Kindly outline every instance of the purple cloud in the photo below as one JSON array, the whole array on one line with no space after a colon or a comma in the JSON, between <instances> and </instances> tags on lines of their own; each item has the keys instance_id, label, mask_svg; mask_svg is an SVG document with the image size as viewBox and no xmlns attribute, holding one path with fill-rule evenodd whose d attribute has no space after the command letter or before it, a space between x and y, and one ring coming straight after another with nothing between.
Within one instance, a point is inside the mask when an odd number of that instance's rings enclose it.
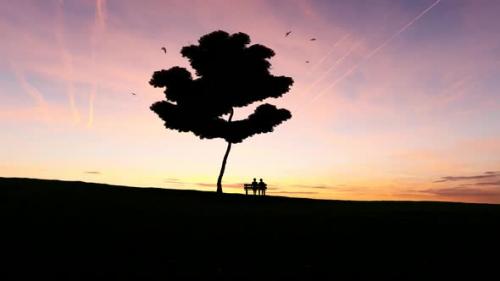
<instances>
[{"instance_id":1,"label":"purple cloud","mask_svg":"<svg viewBox=\"0 0 500 281\"><path fill-rule=\"evenodd\" d=\"M434 195L452 197L465 197L469 196L478 197L483 197L500 196L500 190L487 190L475 188L467 187L463 187L459 187L443 188L433 188L425 190L420 191L420 192Z\"/></svg>"},{"instance_id":2,"label":"purple cloud","mask_svg":"<svg viewBox=\"0 0 500 281\"><path fill-rule=\"evenodd\" d=\"M469 176L446 176L441 178L441 179L434 181L434 183L439 183L443 182L456 181L471 180L475 180L489 178L493 178L498 177L500 176L500 172L487 171L481 175Z\"/></svg>"}]
</instances>

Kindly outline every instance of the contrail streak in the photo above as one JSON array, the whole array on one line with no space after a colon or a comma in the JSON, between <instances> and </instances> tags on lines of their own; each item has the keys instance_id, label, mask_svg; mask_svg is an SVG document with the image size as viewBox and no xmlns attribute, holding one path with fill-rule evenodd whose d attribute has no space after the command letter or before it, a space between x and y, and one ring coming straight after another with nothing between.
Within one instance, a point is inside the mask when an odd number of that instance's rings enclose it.
<instances>
[{"instance_id":1,"label":"contrail streak","mask_svg":"<svg viewBox=\"0 0 500 281\"><path fill-rule=\"evenodd\" d=\"M368 56L364 58L364 60L368 60L369 59L388 44L395 38L398 36L417 21L422 17L442 0L438 0L435 2L409 22L385 41L379 46L367 55Z\"/></svg>"},{"instance_id":2,"label":"contrail streak","mask_svg":"<svg viewBox=\"0 0 500 281\"><path fill-rule=\"evenodd\" d=\"M323 74L312 83L310 85L306 90L305 92L307 92L320 82L333 70L349 56L356 48L360 43L359 43L352 45L349 49L344 55L336 60Z\"/></svg>"},{"instance_id":3,"label":"contrail streak","mask_svg":"<svg viewBox=\"0 0 500 281\"><path fill-rule=\"evenodd\" d=\"M346 39L350 36L350 34L346 34L340 39L335 42L327 54L320 59L317 63L312 66L310 71L312 72L313 71L320 65L335 51L337 46L339 45Z\"/></svg>"},{"instance_id":4,"label":"contrail streak","mask_svg":"<svg viewBox=\"0 0 500 281\"><path fill-rule=\"evenodd\" d=\"M106 1L104 0L96 0L96 23L99 27L104 28L106 24L106 17L107 19L106 10Z\"/></svg>"},{"instance_id":5,"label":"contrail streak","mask_svg":"<svg viewBox=\"0 0 500 281\"><path fill-rule=\"evenodd\" d=\"M367 55L359 62L356 64L341 76L333 81L330 85L313 97L310 101L306 106L308 106L314 102L322 96L326 92L332 88L336 85L346 77L350 75L353 72L361 65L371 58L383 48L387 45L395 38L407 29L416 22L434 7L442 1L438 0L432 4L400 29Z\"/></svg>"},{"instance_id":6,"label":"contrail streak","mask_svg":"<svg viewBox=\"0 0 500 281\"><path fill-rule=\"evenodd\" d=\"M23 89L34 101L37 107L39 107L45 119L47 120L48 115L47 104L41 92L34 86L28 82L22 70L19 69L14 63L10 62L11 68L12 69L17 80L20 84Z\"/></svg>"},{"instance_id":7,"label":"contrail streak","mask_svg":"<svg viewBox=\"0 0 500 281\"><path fill-rule=\"evenodd\" d=\"M76 123L80 121L80 114L76 105L75 95L74 93L73 72L73 68L72 57L67 50L64 49L62 55L64 66L66 73L68 73L69 77L67 80L67 93L69 100L71 110L73 117L73 119Z\"/></svg>"},{"instance_id":8,"label":"contrail streak","mask_svg":"<svg viewBox=\"0 0 500 281\"><path fill-rule=\"evenodd\" d=\"M96 69L96 47L98 39L99 34L105 30L106 26L106 21L107 17L106 12L106 0L96 0L95 9L95 17L93 31L90 39L91 41L91 61L92 69ZM94 78L89 95L89 107L88 114L87 127L90 128L93 126L94 118L94 102L98 84L95 76Z\"/></svg>"},{"instance_id":9,"label":"contrail streak","mask_svg":"<svg viewBox=\"0 0 500 281\"><path fill-rule=\"evenodd\" d=\"M95 94L95 90L93 90L89 95L89 103L88 120L87 125L90 129L91 128L93 124L94 112L94 104Z\"/></svg>"},{"instance_id":10,"label":"contrail streak","mask_svg":"<svg viewBox=\"0 0 500 281\"><path fill-rule=\"evenodd\" d=\"M73 116L73 120L76 122L80 122L80 115L76 104L74 91L73 76L74 71L71 54L68 51L65 46L64 33L64 1L60 0L58 4L57 17L56 39L61 49L61 56L64 68L69 77L64 80L66 80L67 88L66 94L68 97L71 112Z\"/></svg>"}]
</instances>

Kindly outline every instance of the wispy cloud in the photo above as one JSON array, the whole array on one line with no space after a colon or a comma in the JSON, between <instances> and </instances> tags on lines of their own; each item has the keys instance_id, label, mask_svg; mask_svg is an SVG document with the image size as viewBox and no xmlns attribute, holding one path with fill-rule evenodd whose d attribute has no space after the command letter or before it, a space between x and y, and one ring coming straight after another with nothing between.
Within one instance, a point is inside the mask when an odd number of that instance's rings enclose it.
<instances>
[{"instance_id":1,"label":"wispy cloud","mask_svg":"<svg viewBox=\"0 0 500 281\"><path fill-rule=\"evenodd\" d=\"M484 173L480 175L466 176L446 176L441 178L441 179L434 181L434 183L438 183L454 181L474 180L490 178L500 177L500 173L498 172L490 172L490 171Z\"/></svg>"},{"instance_id":2,"label":"wispy cloud","mask_svg":"<svg viewBox=\"0 0 500 281\"><path fill-rule=\"evenodd\" d=\"M105 28L107 17L106 4L106 0L96 0L96 23L99 27L104 28Z\"/></svg>"},{"instance_id":3,"label":"wispy cloud","mask_svg":"<svg viewBox=\"0 0 500 281\"><path fill-rule=\"evenodd\" d=\"M276 194L295 194L299 195L302 194L307 195L314 194L318 194L318 192L310 191L274 191L271 193Z\"/></svg>"},{"instance_id":4,"label":"wispy cloud","mask_svg":"<svg viewBox=\"0 0 500 281\"><path fill-rule=\"evenodd\" d=\"M289 186L293 188L308 189L314 189L327 191L344 192L348 192L361 191L365 189L362 187L357 186L339 185L318 184L294 184Z\"/></svg>"},{"instance_id":5,"label":"wispy cloud","mask_svg":"<svg viewBox=\"0 0 500 281\"><path fill-rule=\"evenodd\" d=\"M448 198L460 198L463 200L475 199L479 202L497 202L500 197L500 172L494 171L489 171L476 175L454 176L445 176L433 183L446 184L444 187L435 187L419 191L422 193ZM448 182L458 186L449 186Z\"/></svg>"},{"instance_id":6,"label":"wispy cloud","mask_svg":"<svg viewBox=\"0 0 500 281\"><path fill-rule=\"evenodd\" d=\"M177 178L167 178L163 180L164 181L162 182L176 186L189 187L195 188L196 187L202 187L215 188L217 183L213 182L195 182L185 181L181 179ZM242 189L243 187L243 183L224 183L223 186L225 188L238 189Z\"/></svg>"},{"instance_id":7,"label":"wispy cloud","mask_svg":"<svg viewBox=\"0 0 500 281\"><path fill-rule=\"evenodd\" d=\"M480 186L495 186L500 187L500 179L499 181L487 182L481 182L475 183L475 185Z\"/></svg>"},{"instance_id":8,"label":"wispy cloud","mask_svg":"<svg viewBox=\"0 0 500 281\"><path fill-rule=\"evenodd\" d=\"M179 185L184 185L185 183L186 182L182 182L180 179L176 178L168 178L163 181L163 182L168 184Z\"/></svg>"},{"instance_id":9,"label":"wispy cloud","mask_svg":"<svg viewBox=\"0 0 500 281\"><path fill-rule=\"evenodd\" d=\"M474 197L483 197L500 196L500 190L481 189L469 187L465 187L459 186L460 187L440 188L434 188L422 190L419 192L423 193L435 195L439 196L452 197L460 197L462 198L471 196Z\"/></svg>"},{"instance_id":10,"label":"wispy cloud","mask_svg":"<svg viewBox=\"0 0 500 281\"><path fill-rule=\"evenodd\" d=\"M303 188L321 189L330 189L335 187L324 185L312 185L298 184L294 184L296 185L292 185L292 187Z\"/></svg>"},{"instance_id":11,"label":"wispy cloud","mask_svg":"<svg viewBox=\"0 0 500 281\"><path fill-rule=\"evenodd\" d=\"M242 189L243 187L243 183L225 183L224 182L223 187L231 188L235 188ZM194 185L202 187L211 187L215 188L216 187L216 183L205 183L199 182L197 183L193 183Z\"/></svg>"},{"instance_id":12,"label":"wispy cloud","mask_svg":"<svg viewBox=\"0 0 500 281\"><path fill-rule=\"evenodd\" d=\"M91 35L91 59L92 69L96 69L96 54L97 42L99 41L99 37L105 32L107 19L106 0L96 0L95 7L95 17L93 29ZM92 128L94 121L94 105L97 88L98 86L97 77L94 77L91 87L91 90L88 97L88 108L89 106L88 114L87 127Z\"/></svg>"},{"instance_id":13,"label":"wispy cloud","mask_svg":"<svg viewBox=\"0 0 500 281\"><path fill-rule=\"evenodd\" d=\"M180 179L176 178L167 178L166 177L165 182L180 182Z\"/></svg>"},{"instance_id":14,"label":"wispy cloud","mask_svg":"<svg viewBox=\"0 0 500 281\"><path fill-rule=\"evenodd\" d=\"M73 59L71 54L66 47L65 38L65 28L64 5L64 1L60 0L57 6L57 24L55 32L56 39L60 49L61 53L61 57L63 64L63 68L67 75L65 78L66 86L66 94L68 98L70 109L74 121L78 123L80 120L80 114L76 105L75 96L74 78L74 74Z\"/></svg>"},{"instance_id":15,"label":"wispy cloud","mask_svg":"<svg viewBox=\"0 0 500 281\"><path fill-rule=\"evenodd\" d=\"M48 107L46 102L42 94L35 86L28 82L23 72L18 66L11 62L11 68L17 80L20 84L22 88L33 100L40 111L44 119L48 119Z\"/></svg>"},{"instance_id":16,"label":"wispy cloud","mask_svg":"<svg viewBox=\"0 0 500 281\"><path fill-rule=\"evenodd\" d=\"M88 116L87 127L89 127L89 128L93 126L94 118L94 104L96 87L94 84L92 87L92 90L88 97L88 102L89 106L88 107Z\"/></svg>"}]
</instances>

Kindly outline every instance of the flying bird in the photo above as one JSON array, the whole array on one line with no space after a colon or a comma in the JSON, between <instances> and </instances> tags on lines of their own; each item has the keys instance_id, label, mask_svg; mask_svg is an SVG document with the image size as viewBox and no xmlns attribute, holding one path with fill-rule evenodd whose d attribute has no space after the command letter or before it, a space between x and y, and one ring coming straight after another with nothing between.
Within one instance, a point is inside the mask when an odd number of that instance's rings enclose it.
<instances>
[{"instance_id":1,"label":"flying bird","mask_svg":"<svg viewBox=\"0 0 500 281\"><path fill-rule=\"evenodd\" d=\"M316 41L316 38L311 38L310 41Z\"/></svg>"},{"instance_id":2,"label":"flying bird","mask_svg":"<svg viewBox=\"0 0 500 281\"><path fill-rule=\"evenodd\" d=\"M164 51L165 55L167 52L167 51L165 47L162 47L161 50Z\"/></svg>"},{"instance_id":3,"label":"flying bird","mask_svg":"<svg viewBox=\"0 0 500 281\"><path fill-rule=\"evenodd\" d=\"M309 63L309 61L307 60L304 62Z\"/></svg>"},{"instance_id":4,"label":"flying bird","mask_svg":"<svg viewBox=\"0 0 500 281\"><path fill-rule=\"evenodd\" d=\"M135 96L137 94L135 93L130 93Z\"/></svg>"},{"instance_id":5,"label":"flying bird","mask_svg":"<svg viewBox=\"0 0 500 281\"><path fill-rule=\"evenodd\" d=\"M285 37L289 36L290 35L292 31L288 31L287 33L286 31Z\"/></svg>"}]
</instances>

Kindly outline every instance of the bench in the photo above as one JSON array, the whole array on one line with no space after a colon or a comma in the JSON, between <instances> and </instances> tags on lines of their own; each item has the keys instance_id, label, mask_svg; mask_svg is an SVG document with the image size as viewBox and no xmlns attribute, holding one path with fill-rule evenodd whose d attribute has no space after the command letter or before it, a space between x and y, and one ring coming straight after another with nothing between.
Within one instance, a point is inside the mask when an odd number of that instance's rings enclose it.
<instances>
[{"instance_id":1,"label":"bench","mask_svg":"<svg viewBox=\"0 0 500 281\"><path fill-rule=\"evenodd\" d=\"M254 189L252 184L251 183L249 184L245 183L243 189L244 187L245 193L247 196L248 194L248 190L252 190L255 196L257 191L257 195L264 195L265 197L265 192L267 188L267 185L264 185L264 187L259 187L258 183L255 189Z\"/></svg>"}]
</instances>

